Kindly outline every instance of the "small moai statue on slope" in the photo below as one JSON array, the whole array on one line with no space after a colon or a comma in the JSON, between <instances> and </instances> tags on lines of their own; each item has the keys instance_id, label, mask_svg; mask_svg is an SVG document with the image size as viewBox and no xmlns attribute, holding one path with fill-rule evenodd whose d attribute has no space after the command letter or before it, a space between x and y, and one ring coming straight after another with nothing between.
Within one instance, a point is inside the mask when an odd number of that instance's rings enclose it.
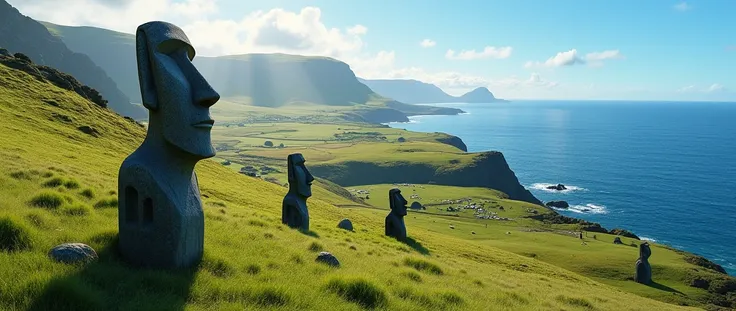
<instances>
[{"instance_id":1,"label":"small moai statue on slope","mask_svg":"<svg viewBox=\"0 0 736 311\"><path fill-rule=\"evenodd\" d=\"M296 228L305 231L309 231L309 216L307 204L307 199L312 196L311 187L314 178L305 166L305 160L301 153L290 154L287 158L289 190L282 203L282 222L292 228Z\"/></svg>"},{"instance_id":2,"label":"small moai statue on slope","mask_svg":"<svg viewBox=\"0 0 736 311\"><path fill-rule=\"evenodd\" d=\"M178 27L167 22L155 21L139 25L136 34L137 63L143 106L149 110L149 123L146 137L138 149L128 156L121 165L118 178L119 215L119 250L124 260L134 265L156 268L188 268L196 265L202 259L204 239L204 218L197 177L193 169L198 161L215 156L216 152L212 145L210 132L214 123L208 109L220 99L219 95L192 64L195 51L184 32Z\"/></svg>"},{"instance_id":3,"label":"small moai statue on slope","mask_svg":"<svg viewBox=\"0 0 736 311\"><path fill-rule=\"evenodd\" d=\"M407 232L403 217L407 215L407 201L401 194L401 190L394 188L389 191L389 198L391 211L385 219L385 235L393 237L400 241L407 241Z\"/></svg>"},{"instance_id":4,"label":"small moai statue on slope","mask_svg":"<svg viewBox=\"0 0 736 311\"><path fill-rule=\"evenodd\" d=\"M640 244L640 253L639 258L636 262L636 268L635 281L647 285L652 283L652 271L651 266L648 260L651 255L651 250L649 244L646 242Z\"/></svg>"}]
</instances>

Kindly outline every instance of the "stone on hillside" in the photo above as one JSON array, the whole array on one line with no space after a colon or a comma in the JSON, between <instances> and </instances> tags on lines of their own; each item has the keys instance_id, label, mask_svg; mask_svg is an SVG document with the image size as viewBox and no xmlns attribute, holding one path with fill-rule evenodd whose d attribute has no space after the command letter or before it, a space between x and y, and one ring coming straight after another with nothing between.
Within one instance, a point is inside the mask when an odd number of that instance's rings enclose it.
<instances>
[{"instance_id":1,"label":"stone on hillside","mask_svg":"<svg viewBox=\"0 0 736 311\"><path fill-rule=\"evenodd\" d=\"M352 222L348 219L347 218L342 220L338 223L338 228L345 229L343 230L353 231L353 227Z\"/></svg>"},{"instance_id":2,"label":"stone on hillside","mask_svg":"<svg viewBox=\"0 0 736 311\"><path fill-rule=\"evenodd\" d=\"M615 237L613 243L616 244L623 244L622 239L621 241L620 237L616 236L618 237Z\"/></svg>"},{"instance_id":3,"label":"stone on hillside","mask_svg":"<svg viewBox=\"0 0 736 311\"><path fill-rule=\"evenodd\" d=\"M569 208L569 203L565 201L550 201L545 203L545 205L549 207L564 208Z\"/></svg>"},{"instance_id":4,"label":"stone on hillside","mask_svg":"<svg viewBox=\"0 0 736 311\"><path fill-rule=\"evenodd\" d=\"M341 266L338 260L335 256L328 252L320 252L315 261L323 263L328 265L330 266L337 267Z\"/></svg>"},{"instance_id":5,"label":"stone on hillside","mask_svg":"<svg viewBox=\"0 0 736 311\"><path fill-rule=\"evenodd\" d=\"M53 259L59 262L66 263L90 262L96 260L98 256L94 249L85 244L79 243L65 243L54 247L50 250L48 255Z\"/></svg>"},{"instance_id":6,"label":"stone on hillside","mask_svg":"<svg viewBox=\"0 0 736 311\"><path fill-rule=\"evenodd\" d=\"M418 210L422 210L426 208L419 202L415 201L414 201L410 206L411 209Z\"/></svg>"}]
</instances>

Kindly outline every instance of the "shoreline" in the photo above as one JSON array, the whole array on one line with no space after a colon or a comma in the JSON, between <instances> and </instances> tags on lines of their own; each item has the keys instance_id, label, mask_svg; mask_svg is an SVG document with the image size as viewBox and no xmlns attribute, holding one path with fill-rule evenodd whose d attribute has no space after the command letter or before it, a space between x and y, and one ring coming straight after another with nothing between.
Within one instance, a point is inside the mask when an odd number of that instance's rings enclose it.
<instances>
[{"instance_id":1,"label":"shoreline","mask_svg":"<svg viewBox=\"0 0 736 311\"><path fill-rule=\"evenodd\" d=\"M724 259L713 259L689 250L685 247L672 245L668 243L662 242L662 238L641 236L637 234L639 241L653 243L687 254L704 258L708 261L721 267L726 271L726 275L732 277L736 277L736 263L732 263ZM586 219L583 215L589 215L585 212L572 212L568 209L558 209L545 206L547 208L553 211L558 215L575 219L580 221L591 222L591 220ZM381 123L382 125L394 128L400 128L395 125L417 123L419 122L412 120L412 117L422 117L427 115L417 115L409 117L410 122L391 122ZM441 133L457 137L465 143L460 136L444 132L438 132ZM618 230L626 225L618 225L613 228ZM471 114L467 112L455 114L453 115ZM570 213L576 213L581 215L565 215ZM449 115L428 115L431 116L451 116ZM526 189L530 190L528 186L521 185ZM595 214L606 214L607 212L602 213L592 213ZM601 225L602 229L609 231ZM562 214L565 210L569 213ZM427 131L426 131L422 133L432 133ZM587 231L591 233L596 231ZM722 265L718 263L718 262L724 263ZM404 128L402 129L409 130Z\"/></svg>"}]
</instances>

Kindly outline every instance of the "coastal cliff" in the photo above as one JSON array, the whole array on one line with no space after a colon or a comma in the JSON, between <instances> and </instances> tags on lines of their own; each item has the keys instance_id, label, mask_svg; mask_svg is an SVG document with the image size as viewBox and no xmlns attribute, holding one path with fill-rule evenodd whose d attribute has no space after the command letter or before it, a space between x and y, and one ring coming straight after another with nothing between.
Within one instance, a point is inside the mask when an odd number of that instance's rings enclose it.
<instances>
[{"instance_id":1,"label":"coastal cliff","mask_svg":"<svg viewBox=\"0 0 736 311\"><path fill-rule=\"evenodd\" d=\"M542 202L535 197L519 183L518 179L508 165L502 153L498 152L483 152L474 155L472 160L467 165L447 165L439 166L425 163L395 162L388 163L349 161L337 163L324 163L311 165L310 170L316 176L330 180L344 187L369 184L401 183L430 184L473 187L488 187L505 193L512 199L542 205Z\"/></svg>"}]
</instances>

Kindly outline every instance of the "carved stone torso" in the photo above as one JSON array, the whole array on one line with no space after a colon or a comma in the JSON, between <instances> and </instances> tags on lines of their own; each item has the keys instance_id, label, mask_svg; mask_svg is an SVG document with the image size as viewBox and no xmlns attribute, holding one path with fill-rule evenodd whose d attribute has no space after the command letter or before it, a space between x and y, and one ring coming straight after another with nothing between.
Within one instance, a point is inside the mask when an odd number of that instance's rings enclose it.
<instances>
[{"instance_id":1,"label":"carved stone torso","mask_svg":"<svg viewBox=\"0 0 736 311\"><path fill-rule=\"evenodd\" d=\"M297 194L289 192L284 198L282 204L282 223L283 223L292 228L296 228L305 231L309 231L309 216L306 202L306 198Z\"/></svg>"},{"instance_id":2,"label":"carved stone torso","mask_svg":"<svg viewBox=\"0 0 736 311\"><path fill-rule=\"evenodd\" d=\"M119 198L119 244L122 256L129 262L136 265L163 268L177 268L191 266L201 259L203 248L204 218L196 174L192 172L190 178L171 178L152 169L143 161L137 161L133 155L127 159L120 168L118 184Z\"/></svg>"},{"instance_id":3,"label":"carved stone torso","mask_svg":"<svg viewBox=\"0 0 736 311\"><path fill-rule=\"evenodd\" d=\"M401 241L405 241L407 237L407 233L403 217L399 217L394 213L392 212L388 214L385 220L385 235L393 237Z\"/></svg>"}]
</instances>

